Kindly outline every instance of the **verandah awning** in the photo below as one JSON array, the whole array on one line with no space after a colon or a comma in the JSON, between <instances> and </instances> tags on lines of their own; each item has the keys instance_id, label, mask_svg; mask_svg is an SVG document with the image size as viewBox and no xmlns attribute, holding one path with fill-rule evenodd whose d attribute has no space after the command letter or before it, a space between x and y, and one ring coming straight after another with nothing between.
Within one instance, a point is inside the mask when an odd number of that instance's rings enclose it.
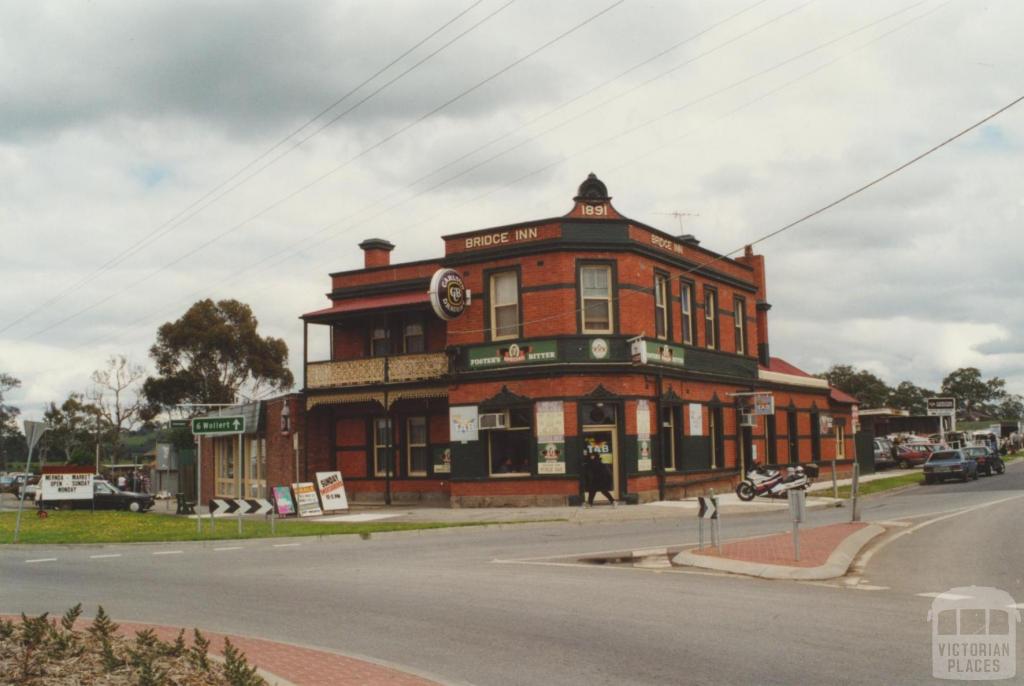
<instances>
[{"instance_id":1,"label":"verandah awning","mask_svg":"<svg viewBox=\"0 0 1024 686\"><path fill-rule=\"evenodd\" d=\"M420 304L429 302L429 295L426 291L409 293L389 294L350 299L335 304L331 307L301 315L302 319L313 322L329 320L337 315Z\"/></svg>"}]
</instances>

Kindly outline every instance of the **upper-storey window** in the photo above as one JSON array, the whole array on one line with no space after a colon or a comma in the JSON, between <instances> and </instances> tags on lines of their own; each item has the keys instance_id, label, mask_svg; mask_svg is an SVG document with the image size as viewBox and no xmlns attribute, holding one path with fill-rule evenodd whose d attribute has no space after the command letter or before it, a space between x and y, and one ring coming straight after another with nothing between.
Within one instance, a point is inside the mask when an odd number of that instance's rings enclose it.
<instances>
[{"instance_id":1,"label":"upper-storey window","mask_svg":"<svg viewBox=\"0 0 1024 686\"><path fill-rule=\"evenodd\" d=\"M424 326L422 318L416 316L405 321L403 332L403 349L405 353L421 353L425 351L425 343Z\"/></svg>"},{"instance_id":2,"label":"upper-storey window","mask_svg":"<svg viewBox=\"0 0 1024 686\"><path fill-rule=\"evenodd\" d=\"M694 344L694 339L693 297L693 285L687 282L681 282L680 287L682 338L683 344Z\"/></svg>"},{"instance_id":3,"label":"upper-storey window","mask_svg":"<svg viewBox=\"0 0 1024 686\"><path fill-rule=\"evenodd\" d=\"M582 332L587 333L613 333L612 308L611 277L611 267L606 265L592 265L581 267L580 272L580 288L582 304Z\"/></svg>"},{"instance_id":4,"label":"upper-storey window","mask_svg":"<svg viewBox=\"0 0 1024 686\"><path fill-rule=\"evenodd\" d=\"M385 318L379 318L372 321L370 348L371 356L375 357L386 356L390 354L390 334L387 322Z\"/></svg>"},{"instance_id":5,"label":"upper-storey window","mask_svg":"<svg viewBox=\"0 0 1024 686\"><path fill-rule=\"evenodd\" d=\"M656 273L654 277L655 322L655 337L663 339L668 337L668 279L667 275Z\"/></svg>"},{"instance_id":6,"label":"upper-storey window","mask_svg":"<svg viewBox=\"0 0 1024 686\"><path fill-rule=\"evenodd\" d=\"M704 295L705 342L707 348L717 349L718 343L717 293L705 286Z\"/></svg>"},{"instance_id":7,"label":"upper-storey window","mask_svg":"<svg viewBox=\"0 0 1024 686\"><path fill-rule=\"evenodd\" d=\"M491 338L497 340L517 337L519 333L519 307L518 280L516 271L508 271L497 273L492 275L490 280Z\"/></svg>"},{"instance_id":8,"label":"upper-storey window","mask_svg":"<svg viewBox=\"0 0 1024 686\"><path fill-rule=\"evenodd\" d=\"M738 297L734 297L734 334L737 354L746 354L746 328L745 323L746 319L745 302L743 298Z\"/></svg>"}]
</instances>

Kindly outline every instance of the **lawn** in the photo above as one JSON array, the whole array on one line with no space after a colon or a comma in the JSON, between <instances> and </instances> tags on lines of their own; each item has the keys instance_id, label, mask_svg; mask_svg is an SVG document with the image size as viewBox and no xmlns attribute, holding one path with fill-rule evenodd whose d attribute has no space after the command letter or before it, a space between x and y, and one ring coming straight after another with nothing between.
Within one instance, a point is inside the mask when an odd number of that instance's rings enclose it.
<instances>
[{"instance_id":1,"label":"lawn","mask_svg":"<svg viewBox=\"0 0 1024 686\"><path fill-rule=\"evenodd\" d=\"M22 517L18 543L51 544L84 543L113 543L267 538L272 536L270 522L266 519L243 519L243 533L239 536L237 520L232 518L216 518L212 533L209 518L202 519L202 534L197 534L195 520L179 516L150 513L140 514L115 511L53 511L44 519L37 518L35 510L26 510ZM291 518L276 520L274 536L279 537L353 534L365 536L381 532L431 529L451 527L485 525L493 522L451 523L414 523L372 522L358 523L328 522L322 523ZM0 544L12 543L16 515L13 511L0 513Z\"/></svg>"},{"instance_id":2,"label":"lawn","mask_svg":"<svg viewBox=\"0 0 1024 686\"><path fill-rule=\"evenodd\" d=\"M916 472L912 474L907 474L859 483L859 491L861 496L872 494L916 484L923 483L923 476L921 472ZM851 492L851 486L839 486L838 495L839 499L849 499ZM812 495L831 497L832 493L831 488L815 492Z\"/></svg>"}]
</instances>

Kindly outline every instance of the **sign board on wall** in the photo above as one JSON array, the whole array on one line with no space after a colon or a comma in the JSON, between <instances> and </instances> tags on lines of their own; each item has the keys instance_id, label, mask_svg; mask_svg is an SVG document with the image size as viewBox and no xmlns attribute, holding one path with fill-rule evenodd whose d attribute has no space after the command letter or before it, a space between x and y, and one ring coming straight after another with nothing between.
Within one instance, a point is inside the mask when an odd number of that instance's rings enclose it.
<instances>
[{"instance_id":1,"label":"sign board on wall","mask_svg":"<svg viewBox=\"0 0 1024 686\"><path fill-rule=\"evenodd\" d=\"M433 470L433 474L447 474L451 473L451 448L448 446L432 446Z\"/></svg>"},{"instance_id":2,"label":"sign board on wall","mask_svg":"<svg viewBox=\"0 0 1024 686\"><path fill-rule=\"evenodd\" d=\"M429 297L433 310L438 317L445 320L455 319L463 313L467 304L467 290L460 274L453 269L443 268L436 271L432 277L429 289Z\"/></svg>"},{"instance_id":3,"label":"sign board on wall","mask_svg":"<svg viewBox=\"0 0 1024 686\"><path fill-rule=\"evenodd\" d=\"M315 516L323 514L317 494L316 487L312 482L292 483L292 490L295 496L298 514L300 517Z\"/></svg>"},{"instance_id":4,"label":"sign board on wall","mask_svg":"<svg viewBox=\"0 0 1024 686\"><path fill-rule=\"evenodd\" d=\"M295 514L296 512L295 504L289 486L275 486L272 490L275 506L275 510L278 515L285 516Z\"/></svg>"},{"instance_id":5,"label":"sign board on wall","mask_svg":"<svg viewBox=\"0 0 1024 686\"><path fill-rule=\"evenodd\" d=\"M450 406L450 434L451 441L458 441L464 443L471 441L477 441L479 437L478 431L479 427L478 422L478 407L474 405L470 406Z\"/></svg>"},{"instance_id":6,"label":"sign board on wall","mask_svg":"<svg viewBox=\"0 0 1024 686\"><path fill-rule=\"evenodd\" d=\"M542 401L535 404L538 453L537 474L566 474L566 469L564 438L564 401Z\"/></svg>"},{"instance_id":7,"label":"sign board on wall","mask_svg":"<svg viewBox=\"0 0 1024 686\"><path fill-rule=\"evenodd\" d=\"M475 347L468 350L467 356L469 369L477 369L513 366L523 364L554 362L558 360L557 342L553 340L543 340L524 343L514 343Z\"/></svg>"},{"instance_id":8,"label":"sign board on wall","mask_svg":"<svg viewBox=\"0 0 1024 686\"><path fill-rule=\"evenodd\" d=\"M775 414L774 397L772 393L757 393L753 395L752 414L759 416L769 416Z\"/></svg>"},{"instance_id":9,"label":"sign board on wall","mask_svg":"<svg viewBox=\"0 0 1024 686\"><path fill-rule=\"evenodd\" d=\"M634 364L654 364L679 367L684 366L685 351L683 347L652 341L648 341L642 338L636 338L630 340L631 348L631 358Z\"/></svg>"},{"instance_id":10,"label":"sign board on wall","mask_svg":"<svg viewBox=\"0 0 1024 686\"><path fill-rule=\"evenodd\" d=\"M821 414L819 417L819 433L823 435L831 433L833 429L833 419L832 415L826 414Z\"/></svg>"},{"instance_id":11,"label":"sign board on wall","mask_svg":"<svg viewBox=\"0 0 1024 686\"><path fill-rule=\"evenodd\" d=\"M48 473L41 476L40 483L41 499L45 501L68 500L92 500L94 495L93 486L94 473L72 473L60 474Z\"/></svg>"},{"instance_id":12,"label":"sign board on wall","mask_svg":"<svg viewBox=\"0 0 1024 686\"><path fill-rule=\"evenodd\" d=\"M348 510L348 504L346 492L340 471L331 471L329 472L316 472L316 478L323 510L327 511Z\"/></svg>"},{"instance_id":13,"label":"sign board on wall","mask_svg":"<svg viewBox=\"0 0 1024 686\"><path fill-rule=\"evenodd\" d=\"M703 405L692 403L688 405L689 425L689 430L688 435L693 436L703 436Z\"/></svg>"}]
</instances>

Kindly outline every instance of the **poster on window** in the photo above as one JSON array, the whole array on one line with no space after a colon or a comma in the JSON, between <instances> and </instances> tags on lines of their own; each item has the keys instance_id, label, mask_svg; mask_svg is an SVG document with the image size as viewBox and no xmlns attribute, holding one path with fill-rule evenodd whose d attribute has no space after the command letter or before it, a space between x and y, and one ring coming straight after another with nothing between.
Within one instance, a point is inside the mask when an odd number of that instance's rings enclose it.
<instances>
[{"instance_id":1,"label":"poster on window","mask_svg":"<svg viewBox=\"0 0 1024 686\"><path fill-rule=\"evenodd\" d=\"M331 471L329 472L315 472L323 511L329 511L348 510L347 496L340 471Z\"/></svg>"},{"instance_id":2,"label":"poster on window","mask_svg":"<svg viewBox=\"0 0 1024 686\"><path fill-rule=\"evenodd\" d=\"M470 441L477 441L479 437L478 430L478 406L454 406L450 407L450 437L453 442L457 441L462 443L466 443Z\"/></svg>"},{"instance_id":3,"label":"poster on window","mask_svg":"<svg viewBox=\"0 0 1024 686\"><path fill-rule=\"evenodd\" d=\"M280 516L288 516L296 513L295 505L289 486L275 486L272 490L276 514Z\"/></svg>"},{"instance_id":4,"label":"poster on window","mask_svg":"<svg viewBox=\"0 0 1024 686\"><path fill-rule=\"evenodd\" d=\"M566 470L565 451L564 442L558 441L559 442L552 441L544 442L538 441L538 460L537 473L541 475L554 474L565 474Z\"/></svg>"},{"instance_id":5,"label":"poster on window","mask_svg":"<svg viewBox=\"0 0 1024 686\"><path fill-rule=\"evenodd\" d=\"M432 465L434 474L451 474L451 459L452 452L450 447L446 446L432 446Z\"/></svg>"},{"instance_id":6,"label":"poster on window","mask_svg":"<svg viewBox=\"0 0 1024 686\"><path fill-rule=\"evenodd\" d=\"M316 516L323 514L317 493L315 484L308 482L301 483L292 483L292 490L295 496L298 515L301 517Z\"/></svg>"},{"instance_id":7,"label":"poster on window","mask_svg":"<svg viewBox=\"0 0 1024 686\"><path fill-rule=\"evenodd\" d=\"M652 470L651 443L650 438L638 439L638 463L637 467L638 471L648 471Z\"/></svg>"},{"instance_id":8,"label":"poster on window","mask_svg":"<svg viewBox=\"0 0 1024 686\"><path fill-rule=\"evenodd\" d=\"M693 403L689 405L689 436L703 436L703 406L699 404Z\"/></svg>"},{"instance_id":9,"label":"poster on window","mask_svg":"<svg viewBox=\"0 0 1024 686\"><path fill-rule=\"evenodd\" d=\"M536 434L539 442L546 442L551 441L555 442L564 440L564 403L560 401L544 401L536 403Z\"/></svg>"}]
</instances>

